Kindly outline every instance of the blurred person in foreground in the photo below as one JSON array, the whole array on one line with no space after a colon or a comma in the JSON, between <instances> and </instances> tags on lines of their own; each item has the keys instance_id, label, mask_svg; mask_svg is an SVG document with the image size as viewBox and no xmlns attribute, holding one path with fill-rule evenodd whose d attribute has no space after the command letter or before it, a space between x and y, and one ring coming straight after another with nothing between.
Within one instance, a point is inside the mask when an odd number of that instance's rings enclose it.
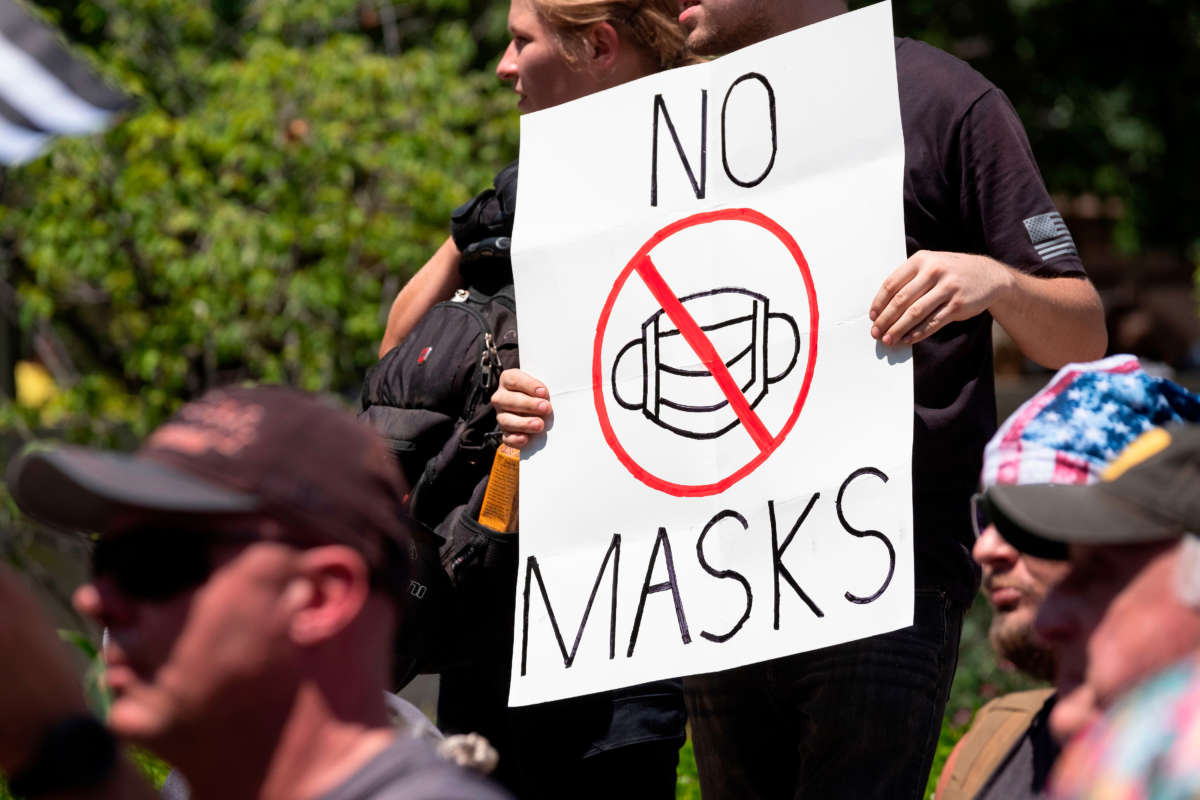
<instances>
[{"instance_id":1,"label":"blurred person in foreground","mask_svg":"<svg viewBox=\"0 0 1200 800\"><path fill-rule=\"evenodd\" d=\"M409 586L410 524L398 509L405 487L387 452L371 433L321 398L280 387L218 389L187 405L131 455L66 446L31 447L9 466L8 485L19 506L30 516L59 528L97 533L91 580L75 592L76 607L108 629L103 655L112 702L105 728L74 703L15 735L37 744L2 764L13 774L13 788L28 796L82 796L91 789L122 793L130 782L116 754L114 739L146 747L179 768L196 798L499 798L505 795L484 780L442 759L422 740L396 733L385 705L393 645ZM40 669L41 663L6 658L0 680Z\"/></svg>"},{"instance_id":2,"label":"blurred person in foreground","mask_svg":"<svg viewBox=\"0 0 1200 800\"><path fill-rule=\"evenodd\" d=\"M997 485L1032 484L1090 484L1098 481L1104 469L1132 440L1153 427L1181 421L1200 422L1200 397L1169 381L1146 374L1134 356L1119 355L1096 362L1066 366L1004 422L984 450L982 489ZM1054 689L1036 689L998 697L981 708L947 760L938 785L937 800L1000 799L1044 798L1049 773L1059 752L1059 743L1050 735L1047 720L1055 701ZM1051 681L1054 676L1053 652L1033 633L1035 615L1047 591L1068 569L1064 562L1020 554L989 522L976 495L972 500L976 540L972 554L982 570L982 587L993 612L988 638L997 656L1038 681Z\"/></svg>"},{"instance_id":3,"label":"blurred person in foreground","mask_svg":"<svg viewBox=\"0 0 1200 800\"><path fill-rule=\"evenodd\" d=\"M81 678L43 608L19 574L0 563L0 654L0 710L5 724L0 725L0 772L8 778L8 791L18 797L46 795L85 798L155 798L155 793L104 726L89 713L83 694ZM56 779L47 784L38 780L37 775L52 770ZM35 762L47 764L32 774L30 768Z\"/></svg>"},{"instance_id":4,"label":"blurred person in foreground","mask_svg":"<svg viewBox=\"0 0 1200 800\"><path fill-rule=\"evenodd\" d=\"M1200 793L1200 720L1197 716L1195 672L1200 645L1200 542L1194 532L1200 530L1200 425L1153 429L1132 442L1105 472L1101 482L1090 486L994 486L985 493L987 511L1001 533L1025 555L1066 560L1068 571L1048 593L1036 617L1035 630L1054 652L1059 698L1048 720L1053 735L1067 743L1051 781L1052 797L1193 797ZM1130 727L1130 717L1151 711L1148 725Z\"/></svg>"}]
</instances>

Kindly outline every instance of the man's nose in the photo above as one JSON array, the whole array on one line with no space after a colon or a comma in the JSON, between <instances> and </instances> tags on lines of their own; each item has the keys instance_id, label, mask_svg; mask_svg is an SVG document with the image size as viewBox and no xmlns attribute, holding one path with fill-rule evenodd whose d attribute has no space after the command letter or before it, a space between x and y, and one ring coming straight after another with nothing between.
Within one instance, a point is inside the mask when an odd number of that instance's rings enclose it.
<instances>
[{"instance_id":1,"label":"man's nose","mask_svg":"<svg viewBox=\"0 0 1200 800\"><path fill-rule=\"evenodd\" d=\"M516 80L517 74L515 42L510 41L501 58L496 68L497 77L502 81L508 82Z\"/></svg>"},{"instance_id":2,"label":"man's nose","mask_svg":"<svg viewBox=\"0 0 1200 800\"><path fill-rule=\"evenodd\" d=\"M1002 537L994 526L988 526L974 543L972 554L976 562L997 572L1001 572L1011 568L1020 556L1019 552Z\"/></svg>"}]
</instances>

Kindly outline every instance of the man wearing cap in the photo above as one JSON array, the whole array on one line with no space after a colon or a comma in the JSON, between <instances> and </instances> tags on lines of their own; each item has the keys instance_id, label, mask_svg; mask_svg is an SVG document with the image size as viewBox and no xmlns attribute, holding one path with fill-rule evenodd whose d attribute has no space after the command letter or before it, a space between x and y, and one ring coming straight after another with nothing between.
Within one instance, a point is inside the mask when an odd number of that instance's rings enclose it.
<instances>
[{"instance_id":1,"label":"man wearing cap","mask_svg":"<svg viewBox=\"0 0 1200 800\"><path fill-rule=\"evenodd\" d=\"M398 736L390 725L383 694L390 684L393 639L406 623L399 599L409 594L413 532L397 506L405 488L388 454L370 432L317 397L275 386L216 390L186 406L133 456L69 447L33 448L12 463L7 482L18 505L31 516L56 527L97 533L91 580L75 593L76 607L107 628L105 682L112 695L107 728L118 739L151 749L181 770L196 798L227 797L356 799L406 797L499 798L501 791L439 758L420 740ZM83 760L109 734L88 717L73 712L26 735L39 743L11 768L14 787L32 797L106 786L116 759L90 766L92 787L63 786L75 760Z\"/></svg>"},{"instance_id":2,"label":"man wearing cap","mask_svg":"<svg viewBox=\"0 0 1200 800\"><path fill-rule=\"evenodd\" d=\"M1200 545L1192 531L1200 531L1200 425L1151 430L1133 442L1106 471L1101 482L1090 486L993 486L985 493L986 509L1000 532L1023 553L1067 560L1068 572L1046 596L1036 618L1036 632L1055 652L1058 701L1049 718L1050 729L1061 742L1077 735L1144 681L1200 650ZM1143 741L1150 751L1155 744Z\"/></svg>"},{"instance_id":3,"label":"man wearing cap","mask_svg":"<svg viewBox=\"0 0 1200 800\"><path fill-rule=\"evenodd\" d=\"M1090 363L1068 365L1006 420L984 450L983 489L997 484L1094 484L1118 453L1144 431L1171 422L1200 421L1200 398L1168 380L1147 375L1133 356L1121 355ZM1003 798L1007 800L1042 797L1059 748L1046 723L1055 700L1052 689L1037 689L996 698L979 710L970 728L949 756L939 781L938 800ZM983 573L983 590L993 610L989 638L998 656L1039 681L1053 679L1054 655L1033 633L1034 618L1047 591L1068 569L1064 562L1023 555L1004 539L982 513L973 514L976 537L973 554ZM971 505L982 512L977 494Z\"/></svg>"}]
</instances>

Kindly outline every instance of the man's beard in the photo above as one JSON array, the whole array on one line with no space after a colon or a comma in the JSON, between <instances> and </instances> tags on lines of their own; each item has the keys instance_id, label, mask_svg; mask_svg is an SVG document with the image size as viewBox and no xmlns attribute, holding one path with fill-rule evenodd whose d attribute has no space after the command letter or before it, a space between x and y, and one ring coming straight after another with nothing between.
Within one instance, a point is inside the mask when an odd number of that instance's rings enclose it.
<instances>
[{"instance_id":1,"label":"man's beard","mask_svg":"<svg viewBox=\"0 0 1200 800\"><path fill-rule=\"evenodd\" d=\"M1052 651L1037 641L1030 624L1016 626L995 624L1000 620L995 620L989 631L989 642L998 656L1010 662L1021 671L1038 680L1049 681L1054 677L1055 663Z\"/></svg>"},{"instance_id":2,"label":"man's beard","mask_svg":"<svg viewBox=\"0 0 1200 800\"><path fill-rule=\"evenodd\" d=\"M707 25L693 30L687 37L687 45L694 54L706 56L722 55L761 41L773 35L770 16L764 0L747 0L743 9L734 18L714 19L710 14Z\"/></svg>"}]
</instances>

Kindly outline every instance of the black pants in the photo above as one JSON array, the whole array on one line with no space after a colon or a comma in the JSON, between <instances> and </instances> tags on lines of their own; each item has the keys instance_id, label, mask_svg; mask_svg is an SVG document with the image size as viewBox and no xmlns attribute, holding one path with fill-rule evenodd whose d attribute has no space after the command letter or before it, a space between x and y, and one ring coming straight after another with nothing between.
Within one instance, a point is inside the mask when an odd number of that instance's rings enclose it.
<instances>
[{"instance_id":1,"label":"black pants","mask_svg":"<svg viewBox=\"0 0 1200 800\"><path fill-rule=\"evenodd\" d=\"M964 611L940 590L917 590L914 626L900 631L727 671L685 679L685 694L704 800L733 800L803 798L814 800L921 799L928 776L955 667Z\"/></svg>"}]
</instances>

